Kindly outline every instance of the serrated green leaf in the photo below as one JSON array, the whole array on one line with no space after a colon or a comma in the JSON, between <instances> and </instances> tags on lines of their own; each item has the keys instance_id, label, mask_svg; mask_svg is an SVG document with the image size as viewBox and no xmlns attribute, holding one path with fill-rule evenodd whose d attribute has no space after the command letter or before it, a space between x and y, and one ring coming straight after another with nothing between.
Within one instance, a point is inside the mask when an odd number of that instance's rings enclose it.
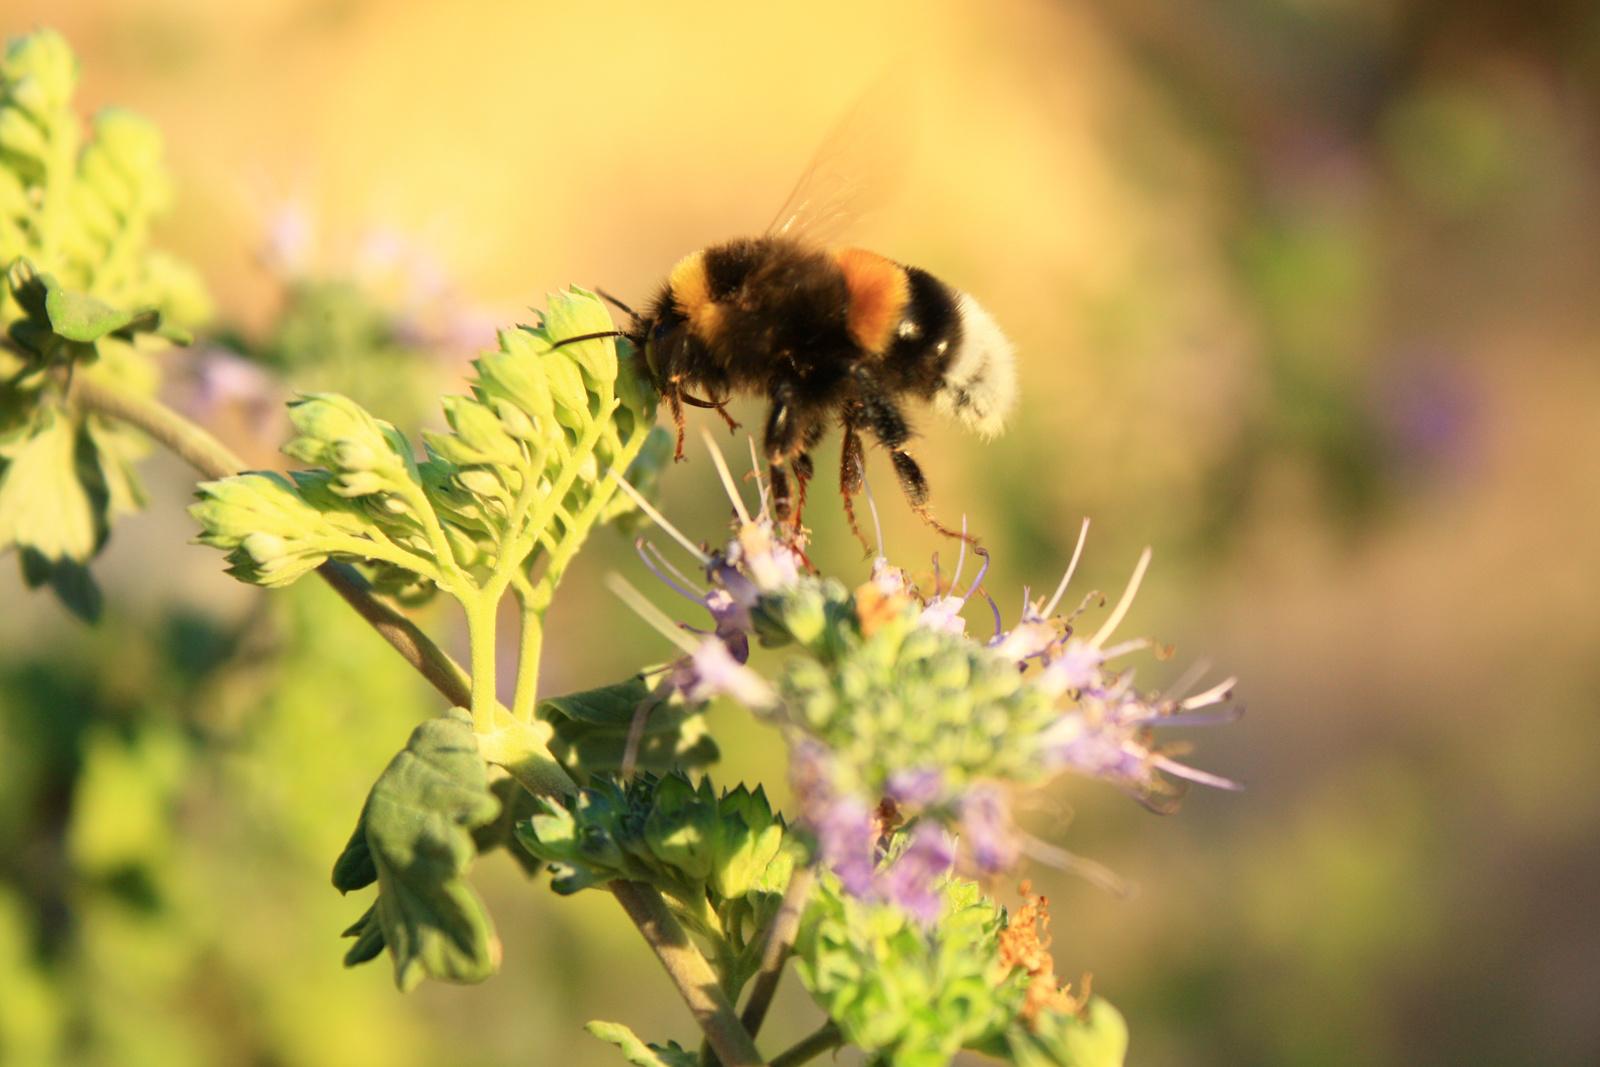
<instances>
[{"instance_id":1,"label":"serrated green leaf","mask_svg":"<svg viewBox=\"0 0 1600 1067\"><path fill-rule=\"evenodd\" d=\"M473 836L480 855L503 846L529 876L543 872L544 864L527 850L515 832L515 825L543 810L538 799L509 775L494 781L490 789L502 802L502 811L495 820L475 830Z\"/></svg>"},{"instance_id":2,"label":"serrated green leaf","mask_svg":"<svg viewBox=\"0 0 1600 1067\"><path fill-rule=\"evenodd\" d=\"M149 452L148 441L138 432L90 415L84 421L84 428L94 459L99 482L106 498L106 509L110 515L133 514L147 506L147 498L134 462Z\"/></svg>"},{"instance_id":3,"label":"serrated green leaf","mask_svg":"<svg viewBox=\"0 0 1600 1067\"><path fill-rule=\"evenodd\" d=\"M20 553L23 578L30 589L48 584L62 605L79 618L91 624L99 621L103 607L103 595L86 564L70 559L49 560L33 549L25 548Z\"/></svg>"},{"instance_id":4,"label":"serrated green leaf","mask_svg":"<svg viewBox=\"0 0 1600 1067\"><path fill-rule=\"evenodd\" d=\"M364 888L378 879L378 872L366 836L366 822L371 800L370 795L358 818L358 822L347 844L335 863L332 876L332 884L342 894Z\"/></svg>"},{"instance_id":5,"label":"serrated green leaf","mask_svg":"<svg viewBox=\"0 0 1600 1067\"><path fill-rule=\"evenodd\" d=\"M353 967L376 958L385 948L385 941L380 923L377 918L377 905L373 905L353 924L342 933L341 937L354 937L356 941L347 952L343 960L345 967Z\"/></svg>"},{"instance_id":6,"label":"serrated green leaf","mask_svg":"<svg viewBox=\"0 0 1600 1067\"><path fill-rule=\"evenodd\" d=\"M706 766L719 759L719 749L708 731L702 705L688 705L678 696L652 705L651 689L640 675L625 682L539 701L538 714L556 729L549 748L558 759L584 776L620 771L638 712L645 708L634 765L637 769L665 773L676 768L693 769Z\"/></svg>"},{"instance_id":7,"label":"serrated green leaf","mask_svg":"<svg viewBox=\"0 0 1600 1067\"><path fill-rule=\"evenodd\" d=\"M622 682L597 688L545 699L539 702L540 713L550 719L549 711L557 712L569 719L596 725L631 725L634 715L640 704L650 697L651 687L639 674Z\"/></svg>"},{"instance_id":8,"label":"serrated green leaf","mask_svg":"<svg viewBox=\"0 0 1600 1067\"><path fill-rule=\"evenodd\" d=\"M23 549L32 549L47 560L88 561L99 548L105 534L98 507L79 475L76 430L69 418L52 408L44 408L26 437L0 445L0 458L7 461L0 479L0 546L13 544Z\"/></svg>"},{"instance_id":9,"label":"serrated green leaf","mask_svg":"<svg viewBox=\"0 0 1600 1067\"><path fill-rule=\"evenodd\" d=\"M468 717L457 709L449 715L422 723L376 782L357 826L380 889L373 915L394 960L396 985L407 992L427 976L459 982L482 981L498 967L500 951L491 920L481 900L463 877L478 852L471 831L495 820L502 806L490 789ZM335 878L345 884L359 883L368 873L355 835L335 866ZM351 937L370 938L359 923Z\"/></svg>"},{"instance_id":10,"label":"serrated green leaf","mask_svg":"<svg viewBox=\"0 0 1600 1067\"><path fill-rule=\"evenodd\" d=\"M585 1028L591 1035L617 1047L627 1061L637 1067L697 1067L699 1060L698 1054L684 1049L675 1042L670 1042L665 1046L644 1043L625 1024L595 1020L586 1024Z\"/></svg>"}]
</instances>

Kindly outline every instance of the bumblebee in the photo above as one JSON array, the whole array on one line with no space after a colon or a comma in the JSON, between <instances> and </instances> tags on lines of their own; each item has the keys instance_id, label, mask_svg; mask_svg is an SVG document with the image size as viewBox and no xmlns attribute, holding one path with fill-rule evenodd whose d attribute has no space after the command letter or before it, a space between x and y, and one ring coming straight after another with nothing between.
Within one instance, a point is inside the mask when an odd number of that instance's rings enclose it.
<instances>
[{"instance_id":1,"label":"bumblebee","mask_svg":"<svg viewBox=\"0 0 1600 1067\"><path fill-rule=\"evenodd\" d=\"M682 258L642 314L619 304L633 320L622 332L634 345L637 371L653 383L670 410L677 433L676 459L683 459L684 405L713 409L737 429L725 406L733 395L756 395L769 401L762 439L777 519L798 523L813 470L812 452L836 420L843 432L839 483L849 523L860 537L851 500L863 487L863 433L869 433L889 451L899 482L914 512L948 536L963 536L936 523L928 509L928 485L920 466L906 448L914 434L904 410L906 400L923 401L987 438L998 433L1015 402L1017 389L1013 346L979 302L928 273L861 248L828 248L828 238L857 215L875 187L854 162L864 146L876 153L897 123L873 121L881 114L864 99L833 130L766 235L713 245Z\"/></svg>"}]
</instances>

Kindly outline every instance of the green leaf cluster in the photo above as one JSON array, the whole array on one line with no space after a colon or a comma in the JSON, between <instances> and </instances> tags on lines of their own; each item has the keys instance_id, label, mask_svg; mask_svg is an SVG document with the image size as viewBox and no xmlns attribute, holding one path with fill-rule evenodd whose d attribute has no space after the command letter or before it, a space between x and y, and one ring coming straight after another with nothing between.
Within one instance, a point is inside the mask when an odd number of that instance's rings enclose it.
<instances>
[{"instance_id":1,"label":"green leaf cluster","mask_svg":"<svg viewBox=\"0 0 1600 1067\"><path fill-rule=\"evenodd\" d=\"M1102 999L1092 998L1081 1013L1028 1009L1029 974L1004 960L1001 941L1009 920L1006 910L983 896L976 884L950 878L943 887L943 911L937 923L927 929L892 904L860 901L846 893L832 874L820 878L796 944L796 969L803 983L849 1042L867 1050L873 1062L898 1067L943 1067L962 1049L974 1049L1026 1067L1121 1067L1128 1037L1120 1014Z\"/></svg>"},{"instance_id":2,"label":"green leaf cluster","mask_svg":"<svg viewBox=\"0 0 1600 1067\"><path fill-rule=\"evenodd\" d=\"M482 981L497 969L500 951L490 915L465 876L479 850L471 831L492 823L501 812L502 802L491 792L469 715L457 708L448 715L421 724L373 787L351 839L335 864L332 882L343 893L379 883L377 901L344 935L356 939L344 961L351 966L371 960L387 947L394 960L396 985L408 992L426 976L464 982Z\"/></svg>"},{"instance_id":3,"label":"green leaf cluster","mask_svg":"<svg viewBox=\"0 0 1600 1067\"><path fill-rule=\"evenodd\" d=\"M600 779L574 796L541 799L542 812L518 827L518 835L529 852L553 865L552 886L563 895L617 879L647 882L689 909L688 919L700 926L701 906L708 898L715 907L746 897L778 856L784 840L785 824L772 810L761 786L752 792L743 785L717 796L708 776L696 788L680 770L662 776L646 773L624 781Z\"/></svg>"},{"instance_id":4,"label":"green leaf cluster","mask_svg":"<svg viewBox=\"0 0 1600 1067\"><path fill-rule=\"evenodd\" d=\"M777 913L793 867L793 853L786 846L786 825L772 810L761 786L752 792L742 785L718 796L707 777L696 788L681 771L659 776L647 773L626 781L603 779L573 796L539 799L542 812L517 826L518 839L530 853L551 865L553 889L565 895L618 880L645 882L661 892L671 912L710 944L708 956L730 997L759 969L763 933Z\"/></svg>"},{"instance_id":5,"label":"green leaf cluster","mask_svg":"<svg viewBox=\"0 0 1600 1067\"><path fill-rule=\"evenodd\" d=\"M475 678L492 671L493 610L509 586L523 605L524 644L515 713L524 722L532 716L540 621L570 561L597 520L618 514L615 471L627 470L639 457L651 430L656 394L637 379L610 336L563 345L564 339L610 331L612 322L597 297L580 289L552 295L542 324L500 331L498 350L478 358L471 396L450 396L443 402L450 432L423 431L426 455L419 461L404 434L337 393L308 396L290 405L296 435L283 450L315 468L292 476L249 474L202 484L192 512L204 528L200 541L227 551L231 573L248 583L284 585L330 558L369 563L379 589L413 599L441 587L464 603L472 631ZM473 712L480 734L489 730L488 708L475 698Z\"/></svg>"},{"instance_id":6,"label":"green leaf cluster","mask_svg":"<svg viewBox=\"0 0 1600 1067\"><path fill-rule=\"evenodd\" d=\"M880 796L892 772L937 767L952 793L976 778L997 778L1022 783L1039 780L1043 770L1030 748L1015 739L1035 735L1059 716L1051 696L1026 682L1013 663L969 638L918 625L918 605L910 603L873 615L871 626L862 624L862 603L838 581L804 578L787 589L764 597L753 616L765 643L794 641L807 655L791 658L779 680L787 721L827 744L839 769L858 780L838 782L838 788Z\"/></svg>"},{"instance_id":7,"label":"green leaf cluster","mask_svg":"<svg viewBox=\"0 0 1600 1067\"><path fill-rule=\"evenodd\" d=\"M76 60L61 35L41 30L10 41L0 59L0 264L9 265L8 290L0 295L0 319L9 343L0 350L0 549L17 548L28 585L50 584L68 607L84 617L97 617L100 598L85 565L102 548L115 515L139 509L145 499L133 465L146 449L141 437L118 424L77 410L68 398L71 373L85 374L139 394L153 393L157 375L147 351L165 341L188 339L170 320L199 321L209 313L204 289L191 269L149 246L149 225L172 198L159 135L150 123L125 111L107 109L94 117L87 141L71 103L77 77Z\"/></svg>"}]
</instances>

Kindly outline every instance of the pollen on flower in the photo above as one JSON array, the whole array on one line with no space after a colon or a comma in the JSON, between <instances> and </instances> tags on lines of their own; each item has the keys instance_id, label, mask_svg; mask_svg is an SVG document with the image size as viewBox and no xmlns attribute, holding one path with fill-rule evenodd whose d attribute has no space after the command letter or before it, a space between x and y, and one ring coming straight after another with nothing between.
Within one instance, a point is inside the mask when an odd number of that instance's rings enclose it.
<instances>
[{"instance_id":1,"label":"pollen on flower","mask_svg":"<svg viewBox=\"0 0 1600 1067\"><path fill-rule=\"evenodd\" d=\"M999 935L999 964L1005 974L1020 969L1029 976L1028 988L1020 1015L1033 1028L1041 1012L1077 1014L1088 1004L1091 976L1086 974L1080 983L1081 991L1074 995L1070 985L1058 986L1054 970L1054 961L1049 949L1051 938L1049 932L1050 915L1047 898L1032 893L1031 882L1024 880L1018 888L1024 902Z\"/></svg>"},{"instance_id":2,"label":"pollen on flower","mask_svg":"<svg viewBox=\"0 0 1600 1067\"><path fill-rule=\"evenodd\" d=\"M862 636L869 639L885 625L899 616L913 600L903 592L886 593L879 582L870 580L855 589L855 609Z\"/></svg>"}]
</instances>

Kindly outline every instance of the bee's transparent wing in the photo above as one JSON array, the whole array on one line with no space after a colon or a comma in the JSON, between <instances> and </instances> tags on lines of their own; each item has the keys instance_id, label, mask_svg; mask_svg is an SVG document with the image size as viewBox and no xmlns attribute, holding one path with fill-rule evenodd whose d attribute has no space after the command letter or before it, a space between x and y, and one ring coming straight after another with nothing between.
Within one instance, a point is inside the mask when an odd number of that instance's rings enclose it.
<instances>
[{"instance_id":1,"label":"bee's transparent wing","mask_svg":"<svg viewBox=\"0 0 1600 1067\"><path fill-rule=\"evenodd\" d=\"M881 209L905 181L914 154L919 117L909 64L901 63L870 86L832 127L789 197L766 232L768 236L788 237L819 246L833 246L850 226Z\"/></svg>"}]
</instances>

